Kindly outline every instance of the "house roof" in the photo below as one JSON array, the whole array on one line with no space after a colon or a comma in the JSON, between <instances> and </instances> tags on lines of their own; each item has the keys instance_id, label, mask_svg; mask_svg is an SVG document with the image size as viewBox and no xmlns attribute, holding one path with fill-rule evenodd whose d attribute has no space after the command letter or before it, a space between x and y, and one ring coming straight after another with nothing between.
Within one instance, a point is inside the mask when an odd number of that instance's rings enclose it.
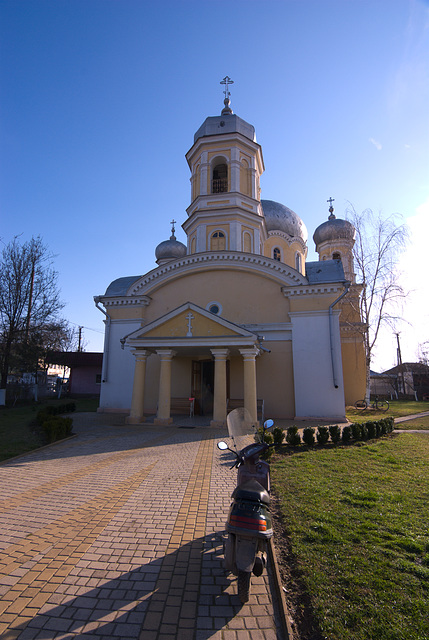
<instances>
[{"instance_id":1,"label":"house roof","mask_svg":"<svg viewBox=\"0 0 429 640\"><path fill-rule=\"evenodd\" d=\"M398 365L384 372L384 373L389 374L396 374L401 372L405 373L408 372L421 374L425 374L429 375L429 366L422 363L403 363L402 365Z\"/></svg>"},{"instance_id":2,"label":"house roof","mask_svg":"<svg viewBox=\"0 0 429 640\"><path fill-rule=\"evenodd\" d=\"M102 365L103 353L99 352L50 352L47 359L50 364L57 364L65 366L71 369L78 367L101 367Z\"/></svg>"}]
</instances>

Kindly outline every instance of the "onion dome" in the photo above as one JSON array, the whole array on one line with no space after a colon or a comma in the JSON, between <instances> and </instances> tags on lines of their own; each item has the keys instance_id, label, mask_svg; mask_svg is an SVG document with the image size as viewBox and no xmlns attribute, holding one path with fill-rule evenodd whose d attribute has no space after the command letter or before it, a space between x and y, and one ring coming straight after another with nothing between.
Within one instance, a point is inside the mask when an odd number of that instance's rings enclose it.
<instances>
[{"instance_id":1,"label":"onion dome","mask_svg":"<svg viewBox=\"0 0 429 640\"><path fill-rule=\"evenodd\" d=\"M187 254L187 247L182 243L176 239L174 232L175 232L174 221L172 221L172 233L169 240L163 241L156 247L155 254L157 264L160 265L166 262L179 259L183 257Z\"/></svg>"},{"instance_id":2,"label":"onion dome","mask_svg":"<svg viewBox=\"0 0 429 640\"><path fill-rule=\"evenodd\" d=\"M352 223L343 219L337 219L333 212L332 201L329 209L330 213L327 221L318 226L313 235L313 239L317 247L319 245L324 242L343 240L354 241L356 230Z\"/></svg>"},{"instance_id":3,"label":"onion dome","mask_svg":"<svg viewBox=\"0 0 429 640\"><path fill-rule=\"evenodd\" d=\"M266 228L268 232L273 231L280 231L286 234L292 238L297 238L301 239L303 243L306 243L308 237L308 233L305 225L299 216L293 211L284 205L280 203L270 200L261 200L261 203L266 223Z\"/></svg>"}]
</instances>

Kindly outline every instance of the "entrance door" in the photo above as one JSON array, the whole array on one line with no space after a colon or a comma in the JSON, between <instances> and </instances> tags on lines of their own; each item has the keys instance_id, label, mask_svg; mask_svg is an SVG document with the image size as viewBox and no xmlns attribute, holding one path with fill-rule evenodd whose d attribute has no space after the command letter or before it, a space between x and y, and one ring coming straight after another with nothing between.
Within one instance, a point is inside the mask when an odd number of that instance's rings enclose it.
<instances>
[{"instance_id":1,"label":"entrance door","mask_svg":"<svg viewBox=\"0 0 429 640\"><path fill-rule=\"evenodd\" d=\"M214 364L213 360L200 360L192 362L192 372L191 391L192 395L195 399L195 414L200 415L211 415L213 412L213 398L214 376Z\"/></svg>"},{"instance_id":2,"label":"entrance door","mask_svg":"<svg viewBox=\"0 0 429 640\"><path fill-rule=\"evenodd\" d=\"M210 360L201 360L192 362L192 370L191 393L195 400L195 415L213 415L214 383L214 362L211 358ZM227 397L229 397L230 376L229 359L226 363L227 383Z\"/></svg>"}]
</instances>

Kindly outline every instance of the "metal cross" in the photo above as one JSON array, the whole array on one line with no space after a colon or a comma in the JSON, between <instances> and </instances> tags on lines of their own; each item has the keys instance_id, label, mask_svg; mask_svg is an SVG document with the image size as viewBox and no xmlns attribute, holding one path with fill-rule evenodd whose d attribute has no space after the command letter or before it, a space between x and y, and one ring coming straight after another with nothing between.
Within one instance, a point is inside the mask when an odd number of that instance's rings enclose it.
<instances>
[{"instance_id":1,"label":"metal cross","mask_svg":"<svg viewBox=\"0 0 429 640\"><path fill-rule=\"evenodd\" d=\"M192 327L191 322L194 317L190 311L185 318L188 320L188 331L186 335L186 337L192 337Z\"/></svg>"},{"instance_id":2,"label":"metal cross","mask_svg":"<svg viewBox=\"0 0 429 640\"><path fill-rule=\"evenodd\" d=\"M332 208L332 202L336 200L334 199L331 197L329 197L331 198L326 201L329 202Z\"/></svg>"},{"instance_id":3,"label":"metal cross","mask_svg":"<svg viewBox=\"0 0 429 640\"><path fill-rule=\"evenodd\" d=\"M176 233L175 232L175 226L174 226L176 222L174 219L169 223L172 225L172 234Z\"/></svg>"},{"instance_id":4,"label":"metal cross","mask_svg":"<svg viewBox=\"0 0 429 640\"><path fill-rule=\"evenodd\" d=\"M225 99L229 99L228 98L230 95L230 93L228 89L228 85L232 84L235 82L228 77L230 76L225 76L225 78L219 83L225 85L225 89L223 92L225 95Z\"/></svg>"}]
</instances>

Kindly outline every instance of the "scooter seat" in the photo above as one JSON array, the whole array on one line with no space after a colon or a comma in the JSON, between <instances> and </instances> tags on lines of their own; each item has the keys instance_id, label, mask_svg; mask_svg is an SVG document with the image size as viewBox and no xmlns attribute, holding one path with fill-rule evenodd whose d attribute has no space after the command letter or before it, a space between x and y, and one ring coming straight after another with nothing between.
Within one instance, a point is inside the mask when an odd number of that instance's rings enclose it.
<instances>
[{"instance_id":1,"label":"scooter seat","mask_svg":"<svg viewBox=\"0 0 429 640\"><path fill-rule=\"evenodd\" d=\"M243 500L252 501L256 501L266 505L270 505L270 496L266 490L260 483L253 479L251 479L243 483L236 487L232 495L232 498L239 501Z\"/></svg>"}]
</instances>

